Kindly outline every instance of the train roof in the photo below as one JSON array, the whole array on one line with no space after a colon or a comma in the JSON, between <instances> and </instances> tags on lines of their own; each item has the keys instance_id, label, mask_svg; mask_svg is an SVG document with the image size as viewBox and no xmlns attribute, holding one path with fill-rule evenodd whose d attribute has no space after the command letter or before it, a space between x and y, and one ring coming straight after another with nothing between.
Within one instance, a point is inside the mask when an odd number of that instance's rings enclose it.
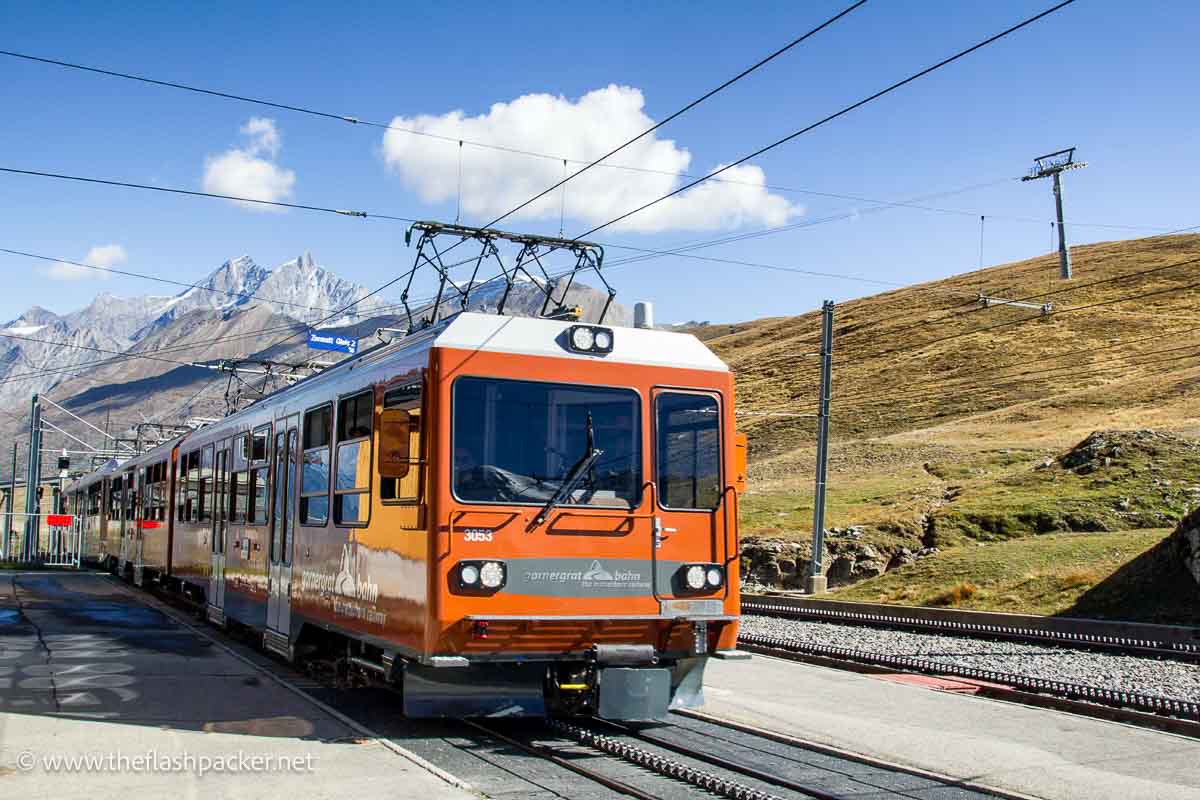
<instances>
[{"instance_id":1,"label":"train roof","mask_svg":"<svg viewBox=\"0 0 1200 800\"><path fill-rule=\"evenodd\" d=\"M294 398L302 405L317 394L341 394L348 386L384 376L397 359L414 360L432 348L447 348L672 368L729 373L729 367L693 334L653 329L607 326L613 333L613 350L603 355L571 351L565 345L567 333L577 322L462 311L416 333L382 342L301 381L272 393L247 408L196 431L178 436L126 461L112 462L80 479L70 488L79 489L108 474L130 470L167 457L173 447L195 439L200 445L229 435L230 429L247 430L272 421L280 405L291 405Z\"/></svg>"},{"instance_id":2,"label":"train roof","mask_svg":"<svg viewBox=\"0 0 1200 800\"><path fill-rule=\"evenodd\" d=\"M564 344L566 331L581 323L535 318L465 312L458 315L437 334L432 346L517 354L644 365L674 368L729 372L729 367L693 334L652 329L602 326L613 331L613 349L604 355L571 351Z\"/></svg>"},{"instance_id":3,"label":"train roof","mask_svg":"<svg viewBox=\"0 0 1200 800\"><path fill-rule=\"evenodd\" d=\"M66 492L71 493L83 490L105 477L119 471L123 466L123 462L114 459L110 459L98 468L88 473L81 476L67 486Z\"/></svg>"}]
</instances>

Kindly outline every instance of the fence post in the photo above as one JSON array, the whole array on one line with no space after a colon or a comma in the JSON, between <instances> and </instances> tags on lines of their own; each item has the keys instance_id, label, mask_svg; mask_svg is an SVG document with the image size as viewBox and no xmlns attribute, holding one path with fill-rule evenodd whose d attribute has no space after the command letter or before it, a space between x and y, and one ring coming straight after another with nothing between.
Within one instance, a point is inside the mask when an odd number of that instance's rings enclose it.
<instances>
[{"instance_id":1,"label":"fence post","mask_svg":"<svg viewBox=\"0 0 1200 800\"><path fill-rule=\"evenodd\" d=\"M810 573L806 582L806 591L810 594L824 593L827 589L827 581L824 571L823 559L827 461L828 457L829 411L831 390L834 302L826 300L822 308L822 339L817 454L814 501L814 517Z\"/></svg>"}]
</instances>

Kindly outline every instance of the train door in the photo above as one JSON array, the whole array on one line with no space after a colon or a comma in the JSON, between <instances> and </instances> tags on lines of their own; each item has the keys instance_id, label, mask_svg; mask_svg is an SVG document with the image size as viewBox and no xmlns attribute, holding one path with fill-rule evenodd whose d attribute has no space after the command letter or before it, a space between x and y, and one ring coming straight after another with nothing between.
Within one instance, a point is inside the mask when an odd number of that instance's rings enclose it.
<instances>
[{"instance_id":1,"label":"train door","mask_svg":"<svg viewBox=\"0 0 1200 800\"><path fill-rule=\"evenodd\" d=\"M228 501L229 443L227 439L217 445L215 460L214 498L212 509L212 534L210 587L208 592L209 604L212 609L209 617L215 617L217 621L223 621L225 582L225 569L228 514Z\"/></svg>"},{"instance_id":2,"label":"train door","mask_svg":"<svg viewBox=\"0 0 1200 800\"><path fill-rule=\"evenodd\" d=\"M723 490L722 469L723 459L721 434L723 411L720 394L697 390L656 389L652 395L653 446L657 508L653 509L654 558L656 563L655 595L657 599L694 595L723 597L727 592L723 574L730 557L732 520L726 519L732 511L727 505L732 502ZM701 559L720 568L712 576L709 569L701 569L690 575L674 572L668 583L660 566L664 562L679 563ZM690 579L701 584L682 584ZM707 550L701 548L701 542L709 544Z\"/></svg>"},{"instance_id":3,"label":"train door","mask_svg":"<svg viewBox=\"0 0 1200 800\"><path fill-rule=\"evenodd\" d=\"M297 489L298 440L297 417L292 417L279 427L274 440L273 466L274 474L269 570L268 629L285 641L290 637L290 596L295 530L295 512Z\"/></svg>"},{"instance_id":4,"label":"train door","mask_svg":"<svg viewBox=\"0 0 1200 800\"><path fill-rule=\"evenodd\" d=\"M121 493L119 499L121 510L121 518L118 556L120 568L122 574L128 569L132 558L130 537L135 524L136 470L124 473L121 483Z\"/></svg>"},{"instance_id":5,"label":"train door","mask_svg":"<svg viewBox=\"0 0 1200 800\"><path fill-rule=\"evenodd\" d=\"M143 573L145 522L151 518L150 510L152 489L150 468L146 467L135 471L138 476L138 489L136 495L135 522L131 532L130 547L130 555L133 566L133 577L135 585L141 586L143 582Z\"/></svg>"}]
</instances>

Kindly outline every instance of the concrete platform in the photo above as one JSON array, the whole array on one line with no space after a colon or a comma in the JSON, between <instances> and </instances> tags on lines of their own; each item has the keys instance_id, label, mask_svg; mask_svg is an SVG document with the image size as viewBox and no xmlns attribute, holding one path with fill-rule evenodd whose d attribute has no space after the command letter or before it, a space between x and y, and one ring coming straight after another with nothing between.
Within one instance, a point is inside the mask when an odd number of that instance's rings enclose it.
<instances>
[{"instance_id":1,"label":"concrete platform","mask_svg":"<svg viewBox=\"0 0 1200 800\"><path fill-rule=\"evenodd\" d=\"M274 681L262 670L142 600L138 594L102 576L76 573L0 573L0 797L105 799L150 796L266 798L467 798L477 796L451 785L400 752L394 744L372 738L336 713ZM91 761L65 761L86 755Z\"/></svg>"},{"instance_id":2,"label":"concrete platform","mask_svg":"<svg viewBox=\"0 0 1200 800\"><path fill-rule=\"evenodd\" d=\"M706 713L894 764L927 771L1021 795L1052 800L1146 799L1165 800L1200 798L1200 741L1060 712L1017 705L927 687L760 656L748 661L714 661L705 675Z\"/></svg>"}]
</instances>

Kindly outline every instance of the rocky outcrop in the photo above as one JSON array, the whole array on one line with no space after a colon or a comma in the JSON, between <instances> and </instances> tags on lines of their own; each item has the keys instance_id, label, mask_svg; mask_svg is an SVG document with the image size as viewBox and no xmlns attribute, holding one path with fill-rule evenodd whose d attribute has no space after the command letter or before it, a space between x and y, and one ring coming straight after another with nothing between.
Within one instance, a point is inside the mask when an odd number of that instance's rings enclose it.
<instances>
[{"instance_id":1,"label":"rocky outcrop","mask_svg":"<svg viewBox=\"0 0 1200 800\"><path fill-rule=\"evenodd\" d=\"M1200 586L1200 507L1197 507L1181 521L1168 540L1171 553L1186 569L1196 583Z\"/></svg>"},{"instance_id":2,"label":"rocky outcrop","mask_svg":"<svg viewBox=\"0 0 1200 800\"><path fill-rule=\"evenodd\" d=\"M860 540L864 529L853 527L827 529L822 561L822 570L831 586L845 585L880 575L889 569L905 565L937 552L937 548L912 549L904 547L891 551ZM812 566L812 541L791 541L769 538L745 537L742 543L741 571L743 580L750 587L785 589L802 589Z\"/></svg>"}]
</instances>

